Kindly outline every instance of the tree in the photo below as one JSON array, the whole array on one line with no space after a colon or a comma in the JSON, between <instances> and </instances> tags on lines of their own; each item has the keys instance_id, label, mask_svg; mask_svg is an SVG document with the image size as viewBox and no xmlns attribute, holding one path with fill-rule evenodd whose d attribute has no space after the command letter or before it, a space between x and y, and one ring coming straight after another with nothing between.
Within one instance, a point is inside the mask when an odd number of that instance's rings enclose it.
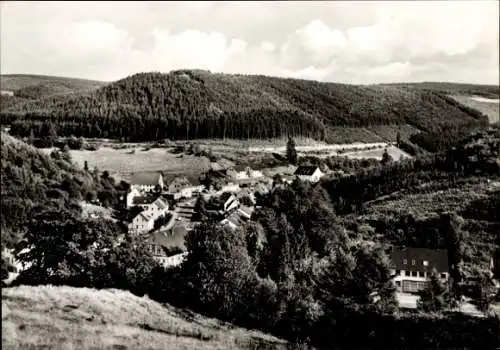
<instances>
[{"instance_id":1,"label":"tree","mask_svg":"<svg viewBox=\"0 0 500 350\"><path fill-rule=\"evenodd\" d=\"M202 223L190 232L186 239L186 244L189 254L187 259L182 266L183 286L192 307L198 310L215 314L226 319L237 319L246 315L246 301L250 295L249 286L255 283L255 272L246 247L246 242L243 231L238 230L234 232L218 224L212 223Z\"/></svg>"},{"instance_id":2,"label":"tree","mask_svg":"<svg viewBox=\"0 0 500 350\"><path fill-rule=\"evenodd\" d=\"M420 298L417 303L418 308L426 312L437 312L442 310L449 305L447 292L446 288L440 280L436 271L431 274L430 280L426 288L419 293Z\"/></svg>"},{"instance_id":3,"label":"tree","mask_svg":"<svg viewBox=\"0 0 500 350\"><path fill-rule=\"evenodd\" d=\"M291 136L290 136L288 140L287 147L287 160L292 164L297 164L298 158L295 142Z\"/></svg>"},{"instance_id":4,"label":"tree","mask_svg":"<svg viewBox=\"0 0 500 350\"><path fill-rule=\"evenodd\" d=\"M195 204L194 210L195 212L192 218L196 221L203 221L207 220L208 216L208 214L206 208L206 204L207 204L205 199L203 196L199 196Z\"/></svg>"},{"instance_id":5,"label":"tree","mask_svg":"<svg viewBox=\"0 0 500 350\"><path fill-rule=\"evenodd\" d=\"M390 163L394 160L393 159L389 154L387 148L386 148L382 156L381 164L385 165Z\"/></svg>"},{"instance_id":6,"label":"tree","mask_svg":"<svg viewBox=\"0 0 500 350\"><path fill-rule=\"evenodd\" d=\"M89 171L88 162L86 161L84 161L84 169L87 173Z\"/></svg>"},{"instance_id":7,"label":"tree","mask_svg":"<svg viewBox=\"0 0 500 350\"><path fill-rule=\"evenodd\" d=\"M401 135L399 131L398 130L396 137L396 143L399 148L401 145Z\"/></svg>"},{"instance_id":8,"label":"tree","mask_svg":"<svg viewBox=\"0 0 500 350\"><path fill-rule=\"evenodd\" d=\"M72 158L71 159L70 149L68 145L67 144L63 146L62 153L62 157L65 161L70 162L71 162Z\"/></svg>"}]
</instances>

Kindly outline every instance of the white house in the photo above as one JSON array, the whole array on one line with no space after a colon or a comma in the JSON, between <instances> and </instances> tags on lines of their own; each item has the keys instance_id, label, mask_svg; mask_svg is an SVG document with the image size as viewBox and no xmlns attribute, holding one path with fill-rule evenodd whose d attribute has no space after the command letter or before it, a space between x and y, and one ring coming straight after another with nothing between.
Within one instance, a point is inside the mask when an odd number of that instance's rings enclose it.
<instances>
[{"instance_id":1,"label":"white house","mask_svg":"<svg viewBox=\"0 0 500 350\"><path fill-rule=\"evenodd\" d=\"M200 193L204 190L205 186L200 184L194 184L185 177L178 177L174 179L168 186L167 190L170 195L175 199L184 198L191 198L194 194Z\"/></svg>"},{"instance_id":2,"label":"white house","mask_svg":"<svg viewBox=\"0 0 500 350\"><path fill-rule=\"evenodd\" d=\"M425 288L433 271L436 271L442 282L447 282L449 278L448 255L447 250L438 250L423 248L395 248L390 254L390 272L393 277L393 282L395 283L397 291L405 293L416 293Z\"/></svg>"},{"instance_id":3,"label":"white house","mask_svg":"<svg viewBox=\"0 0 500 350\"><path fill-rule=\"evenodd\" d=\"M146 213L154 220L164 215L168 212L169 206L168 202L161 196L156 197L148 196L140 196L134 198L133 203L134 206L138 206L142 208L144 213Z\"/></svg>"},{"instance_id":4,"label":"white house","mask_svg":"<svg viewBox=\"0 0 500 350\"><path fill-rule=\"evenodd\" d=\"M142 172L140 173L135 173L130 176L129 181L131 188L135 188L139 190L139 191L150 192L154 191L157 186L162 189L164 187L163 176L160 172Z\"/></svg>"},{"instance_id":5,"label":"white house","mask_svg":"<svg viewBox=\"0 0 500 350\"><path fill-rule=\"evenodd\" d=\"M148 232L154 229L154 220L151 214L148 213L143 211L134 217L131 222L128 226L129 232L135 233L138 234Z\"/></svg>"},{"instance_id":6,"label":"white house","mask_svg":"<svg viewBox=\"0 0 500 350\"><path fill-rule=\"evenodd\" d=\"M301 180L304 181L312 182L314 183L319 181L324 174L317 166L299 166L296 170L294 174L296 176Z\"/></svg>"},{"instance_id":7,"label":"white house","mask_svg":"<svg viewBox=\"0 0 500 350\"><path fill-rule=\"evenodd\" d=\"M131 189L127 192L126 199L126 207L127 209L133 206L133 202L135 197L139 197L141 194L138 188L136 187L131 187Z\"/></svg>"}]
</instances>

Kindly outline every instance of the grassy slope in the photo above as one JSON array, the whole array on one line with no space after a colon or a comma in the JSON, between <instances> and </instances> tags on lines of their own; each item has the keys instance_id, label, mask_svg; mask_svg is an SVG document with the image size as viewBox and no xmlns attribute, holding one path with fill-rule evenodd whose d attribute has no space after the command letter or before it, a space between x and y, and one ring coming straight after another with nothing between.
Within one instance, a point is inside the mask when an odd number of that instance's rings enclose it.
<instances>
[{"instance_id":1,"label":"grassy slope","mask_svg":"<svg viewBox=\"0 0 500 350\"><path fill-rule=\"evenodd\" d=\"M490 123L498 123L500 120L500 105L497 103L479 101L475 100L469 96L459 95L452 95L450 96L460 103L471 108L475 109L488 116Z\"/></svg>"},{"instance_id":2,"label":"grassy slope","mask_svg":"<svg viewBox=\"0 0 500 350\"><path fill-rule=\"evenodd\" d=\"M72 349L231 349L286 349L285 342L259 332L234 327L216 320L179 310L167 305L163 306L147 298L141 298L124 291L114 290L96 290L85 288L42 286L34 287L22 286L2 289L2 349L39 349L43 348Z\"/></svg>"}]
</instances>

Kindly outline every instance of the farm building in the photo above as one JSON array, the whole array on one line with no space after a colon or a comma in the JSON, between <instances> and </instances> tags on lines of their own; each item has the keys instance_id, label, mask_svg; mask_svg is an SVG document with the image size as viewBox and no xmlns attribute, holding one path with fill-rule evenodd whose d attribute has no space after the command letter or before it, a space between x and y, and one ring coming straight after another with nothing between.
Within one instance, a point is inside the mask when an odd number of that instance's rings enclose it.
<instances>
[{"instance_id":1,"label":"farm building","mask_svg":"<svg viewBox=\"0 0 500 350\"><path fill-rule=\"evenodd\" d=\"M396 248L390 254L390 271L397 290L406 293L417 293L425 288L433 271L437 272L438 276L443 282L447 282L449 277L448 255L447 250L438 250L423 248Z\"/></svg>"},{"instance_id":2,"label":"farm building","mask_svg":"<svg viewBox=\"0 0 500 350\"><path fill-rule=\"evenodd\" d=\"M301 180L304 181L312 182L314 183L319 181L320 179L324 174L320 169L319 167L315 166L299 166L296 170L294 174L296 176Z\"/></svg>"}]
</instances>

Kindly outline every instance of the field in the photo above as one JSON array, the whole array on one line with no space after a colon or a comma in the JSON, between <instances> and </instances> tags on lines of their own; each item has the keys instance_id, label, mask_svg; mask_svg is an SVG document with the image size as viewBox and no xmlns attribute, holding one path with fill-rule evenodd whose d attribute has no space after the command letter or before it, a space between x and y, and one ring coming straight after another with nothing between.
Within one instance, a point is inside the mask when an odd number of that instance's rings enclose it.
<instances>
[{"instance_id":1,"label":"field","mask_svg":"<svg viewBox=\"0 0 500 350\"><path fill-rule=\"evenodd\" d=\"M107 170L112 174L124 176L137 172L147 172L162 171L166 174L178 176L196 176L210 169L211 163L207 157L173 153L173 148L160 147L156 148L146 144L116 144L107 143L96 151L84 150L71 150L70 154L74 162L81 168L87 160L89 169L96 167L101 171ZM213 154L220 158L218 162L226 167L241 164L250 166L258 169L285 166L286 140L250 141L229 140L221 141L198 140L192 143L200 145L202 149L211 149ZM392 145L382 142L373 143L327 144L308 139L297 140L297 149L299 156L311 155L319 157L326 157L336 155L352 158L370 158L381 159L385 148L394 159L398 161L401 157L411 157L406 153ZM52 149L41 149L46 154L50 153ZM181 145L188 142L178 142L176 144Z\"/></svg>"},{"instance_id":2,"label":"field","mask_svg":"<svg viewBox=\"0 0 500 350\"><path fill-rule=\"evenodd\" d=\"M465 96L457 95L453 95L452 98L464 105L475 109L479 111L488 116L490 123L496 123L500 121L500 110L499 99L489 99L478 97Z\"/></svg>"},{"instance_id":3,"label":"field","mask_svg":"<svg viewBox=\"0 0 500 350\"><path fill-rule=\"evenodd\" d=\"M79 288L46 286L2 288L2 349L168 349L286 349L285 342L259 332L242 329L165 305L158 304L146 297L141 298L121 290L95 290L87 288Z\"/></svg>"},{"instance_id":4,"label":"field","mask_svg":"<svg viewBox=\"0 0 500 350\"><path fill-rule=\"evenodd\" d=\"M79 150L74 150L70 151L73 160L78 166L83 167L86 160L90 169L96 167L101 171L108 170L110 173L124 175L136 172L142 172L163 171L178 174L184 173L189 174L198 174L207 171L210 166L210 160L205 157L199 157L188 155L173 154L164 148L153 148L148 150L138 147L123 149L114 149L110 147L101 147L97 151ZM46 153L50 153L51 149L41 149Z\"/></svg>"}]
</instances>

